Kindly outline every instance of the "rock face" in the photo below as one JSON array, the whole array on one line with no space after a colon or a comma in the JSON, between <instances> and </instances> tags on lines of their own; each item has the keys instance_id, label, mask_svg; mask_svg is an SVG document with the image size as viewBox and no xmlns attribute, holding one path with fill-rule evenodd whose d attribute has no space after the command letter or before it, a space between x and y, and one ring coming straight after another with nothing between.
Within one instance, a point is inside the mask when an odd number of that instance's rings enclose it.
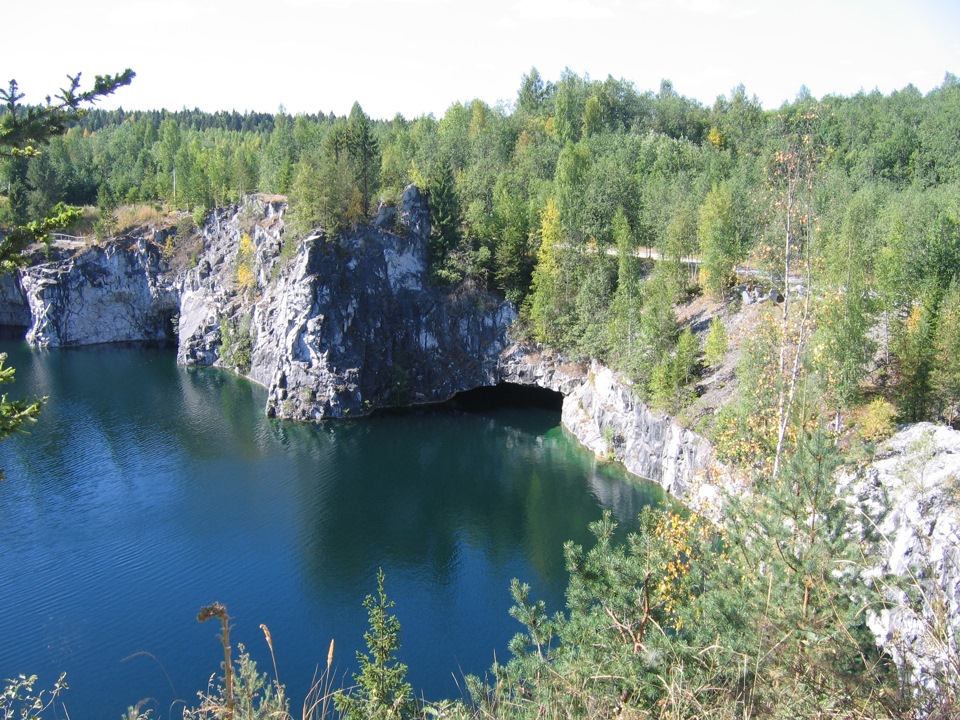
<instances>
[{"instance_id":1,"label":"rock face","mask_svg":"<svg viewBox=\"0 0 960 720\"><path fill-rule=\"evenodd\" d=\"M270 284L274 270L281 261L284 203L253 195L242 207L220 210L211 215L201 229L202 249L194 266L175 274L173 282L179 293L178 349L177 360L182 365L228 365L221 356L222 340L221 323L234 322L251 313L255 294ZM242 263L251 273L242 284L238 275ZM241 245L249 243L250 257L241 257ZM246 374L247 367L238 370Z\"/></svg>"},{"instance_id":2,"label":"rock face","mask_svg":"<svg viewBox=\"0 0 960 720\"><path fill-rule=\"evenodd\" d=\"M880 645L890 652L899 667L912 673L913 681L935 692L939 683L956 675L960 636L960 433L944 426L923 423L905 428L879 448L877 459L854 475L841 478L841 486L858 495L874 516L879 562L871 574L886 583L887 608L870 616L869 624Z\"/></svg>"},{"instance_id":3,"label":"rock face","mask_svg":"<svg viewBox=\"0 0 960 720\"><path fill-rule=\"evenodd\" d=\"M398 233L382 226L364 227L336 241L318 233L307 238L294 259L256 305L252 319L253 344L250 377L269 389L267 413L283 418L316 419L362 415L377 407L444 401L462 390L496 382L498 357L508 342L507 331L516 316L513 306L478 291L450 294L429 285L427 256L429 228L424 200L412 186L404 195L395 222L406 230Z\"/></svg>"},{"instance_id":4,"label":"rock face","mask_svg":"<svg viewBox=\"0 0 960 720\"><path fill-rule=\"evenodd\" d=\"M28 328L32 322L32 316L18 276L12 273L0 274L0 326L19 328Z\"/></svg>"},{"instance_id":5,"label":"rock face","mask_svg":"<svg viewBox=\"0 0 960 720\"><path fill-rule=\"evenodd\" d=\"M27 336L28 342L40 347L76 345L137 340L169 340L172 331L170 321L177 308L177 296L173 287L160 277L161 257L156 246L141 238L127 249L115 244L91 247L64 260L40 263L23 269L20 275L20 284L32 321Z\"/></svg>"},{"instance_id":6,"label":"rock face","mask_svg":"<svg viewBox=\"0 0 960 720\"><path fill-rule=\"evenodd\" d=\"M702 474L713 464L712 448L704 438L674 422L669 416L651 411L632 391L628 382L621 379L611 370L595 362L587 368L567 363L560 358L533 352L514 345L501 358L500 381L544 387L564 394L561 417L563 426L599 457L622 463L629 472L657 483L677 499L688 500Z\"/></svg>"}]
</instances>

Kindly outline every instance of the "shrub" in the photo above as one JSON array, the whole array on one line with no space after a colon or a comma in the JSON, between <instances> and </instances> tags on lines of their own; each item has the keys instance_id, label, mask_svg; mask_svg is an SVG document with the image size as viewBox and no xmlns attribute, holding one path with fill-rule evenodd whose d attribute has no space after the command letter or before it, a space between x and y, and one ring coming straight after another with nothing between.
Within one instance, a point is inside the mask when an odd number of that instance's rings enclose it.
<instances>
[{"instance_id":1,"label":"shrub","mask_svg":"<svg viewBox=\"0 0 960 720\"><path fill-rule=\"evenodd\" d=\"M36 675L26 676L21 674L16 678L6 680L3 690L0 694L0 716L5 720L39 720L48 709L52 708L60 694L68 687L65 681L65 674L61 674L50 690L35 690L35 685L38 679Z\"/></svg>"},{"instance_id":2,"label":"shrub","mask_svg":"<svg viewBox=\"0 0 960 720\"><path fill-rule=\"evenodd\" d=\"M708 367L714 369L722 363L728 350L728 339L726 329L722 321L719 316L715 316L711 322L707 335L704 342L704 364Z\"/></svg>"}]
</instances>

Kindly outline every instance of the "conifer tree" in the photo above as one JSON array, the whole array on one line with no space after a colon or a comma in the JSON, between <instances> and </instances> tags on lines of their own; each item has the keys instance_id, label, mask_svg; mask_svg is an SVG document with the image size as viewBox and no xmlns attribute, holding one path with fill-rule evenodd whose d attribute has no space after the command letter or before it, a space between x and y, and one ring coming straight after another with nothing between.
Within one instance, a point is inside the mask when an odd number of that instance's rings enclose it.
<instances>
[{"instance_id":1,"label":"conifer tree","mask_svg":"<svg viewBox=\"0 0 960 720\"><path fill-rule=\"evenodd\" d=\"M0 114L0 160L12 161L17 167L22 167L25 159L40 153L51 138L65 133L70 125L80 120L86 112L85 107L132 81L135 73L129 69L115 76L96 76L92 89L80 90L81 75L68 76L69 84L54 101L38 106L24 106L19 103L25 97L15 80L11 80L7 90L0 90L0 98L6 106L4 114ZM79 219L79 210L60 203L46 217L10 228L0 240L0 272L5 272L24 263L23 250L32 242L46 239L51 231L61 228ZM4 393L0 398L0 440L21 429L23 425L37 419L44 401L9 401ZM0 352L0 384L13 382L14 368L2 367L7 355Z\"/></svg>"},{"instance_id":2,"label":"conifer tree","mask_svg":"<svg viewBox=\"0 0 960 720\"><path fill-rule=\"evenodd\" d=\"M389 612L396 604L386 596L384 574L381 567L377 576L377 595L367 595L363 605L368 610L369 628L364 635L368 653L357 652L360 671L354 676L357 686L355 690L339 691L334 697L335 706L346 720L400 720L413 716L416 709L410 686L406 679L407 666L397 660L395 654L400 646L400 624L396 616Z\"/></svg>"},{"instance_id":3,"label":"conifer tree","mask_svg":"<svg viewBox=\"0 0 960 720\"><path fill-rule=\"evenodd\" d=\"M364 215L369 213L371 200L376 187L376 182L379 172L379 145L373 133L371 120L356 101L352 107L347 123L346 132L346 146L354 165L354 180L359 192Z\"/></svg>"}]
</instances>

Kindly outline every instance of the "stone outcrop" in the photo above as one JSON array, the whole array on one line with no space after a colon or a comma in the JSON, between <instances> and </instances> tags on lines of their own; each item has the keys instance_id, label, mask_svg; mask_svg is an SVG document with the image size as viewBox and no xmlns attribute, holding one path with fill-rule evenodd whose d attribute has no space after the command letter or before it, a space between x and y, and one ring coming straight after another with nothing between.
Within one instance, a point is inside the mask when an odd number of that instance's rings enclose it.
<instances>
[{"instance_id":1,"label":"stone outcrop","mask_svg":"<svg viewBox=\"0 0 960 720\"><path fill-rule=\"evenodd\" d=\"M856 497L867 510L860 533L876 537L876 557L880 559L869 574L884 584L888 607L869 616L869 624L879 644L892 655L898 666L912 672L914 682L934 691L942 681L956 676L960 636L960 433L944 426L923 423L906 427L880 446L873 462L853 474L840 478L841 491Z\"/></svg>"},{"instance_id":2,"label":"stone outcrop","mask_svg":"<svg viewBox=\"0 0 960 720\"><path fill-rule=\"evenodd\" d=\"M501 356L500 381L544 387L563 394L561 420L565 428L598 457L621 463L629 472L655 482L676 498L686 501L701 488L700 479L713 462L712 448L704 438L676 423L667 415L653 411L638 399L629 382L596 361L586 367L567 362L561 357L512 346Z\"/></svg>"},{"instance_id":3,"label":"stone outcrop","mask_svg":"<svg viewBox=\"0 0 960 720\"><path fill-rule=\"evenodd\" d=\"M413 186L405 192L395 218L382 212L380 222L335 239L317 233L305 239L293 261L284 267L276 283L266 287L252 314L253 343L250 377L268 388L267 412L280 418L317 419L363 415L375 408L444 401L463 390L496 382L498 357L508 342L507 332L516 315L513 306L478 291L449 292L429 285L427 260L429 224L425 201ZM396 232L387 223L403 228Z\"/></svg>"},{"instance_id":4,"label":"stone outcrop","mask_svg":"<svg viewBox=\"0 0 960 720\"><path fill-rule=\"evenodd\" d=\"M161 255L156 245L141 237L125 247L117 243L90 247L62 259L32 265L20 271L19 282L31 319L27 341L39 347L64 346L139 340L163 340L171 337L171 318L177 309L177 293L161 274Z\"/></svg>"},{"instance_id":5,"label":"stone outcrop","mask_svg":"<svg viewBox=\"0 0 960 720\"><path fill-rule=\"evenodd\" d=\"M639 400L629 385L616 376L610 369L594 363L583 383L563 400L562 422L581 442L600 456L621 462L629 472L656 482L677 499L687 500L698 479L713 463L712 447L703 437L679 425L668 415L655 412Z\"/></svg>"},{"instance_id":6,"label":"stone outcrop","mask_svg":"<svg viewBox=\"0 0 960 720\"><path fill-rule=\"evenodd\" d=\"M280 263L283 243L283 216L286 205L281 201L253 196L241 207L217 210L200 229L202 248L193 266L174 274L174 280L179 296L177 359L179 364L205 366L218 364L225 365L221 356L222 340L221 324L225 321L232 322L251 312L255 294L270 284L275 268ZM238 281L239 259L241 244L245 237L252 247L253 255L244 261L249 263L251 274L246 285ZM245 373L247 368L230 367Z\"/></svg>"},{"instance_id":7,"label":"stone outcrop","mask_svg":"<svg viewBox=\"0 0 960 720\"><path fill-rule=\"evenodd\" d=\"M13 273L0 274L0 326L15 328L28 328L32 323L32 317L27 300L17 275Z\"/></svg>"}]
</instances>

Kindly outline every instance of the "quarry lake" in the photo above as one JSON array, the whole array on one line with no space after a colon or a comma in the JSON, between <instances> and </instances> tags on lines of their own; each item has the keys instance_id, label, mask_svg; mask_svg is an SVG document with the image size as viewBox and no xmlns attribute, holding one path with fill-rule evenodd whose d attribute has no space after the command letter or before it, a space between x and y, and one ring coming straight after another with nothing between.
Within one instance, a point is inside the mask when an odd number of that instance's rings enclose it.
<instances>
[{"instance_id":1,"label":"quarry lake","mask_svg":"<svg viewBox=\"0 0 960 720\"><path fill-rule=\"evenodd\" d=\"M40 687L49 687L63 671L71 688L62 697L72 719L118 718L127 707L146 699L158 718L178 717L184 702L192 706L222 660L215 624L195 621L201 606L220 600L233 618L232 640L245 645L262 670L274 672L260 623L271 630L279 677L286 684L295 716L317 665L324 665L330 640L335 639L336 684L349 685L368 622L362 599L375 590L380 567L402 628L399 659L407 665L415 694L431 699L460 696L464 673L483 675L496 659L508 660L507 641L522 627L508 615L512 577L530 584L551 611L563 609L565 581L563 542L589 542L588 524L609 509L624 528L631 526L644 505L661 500L659 489L631 478L618 466L600 463L562 430L558 411L539 407L498 406L420 410L345 422L293 425L264 417L265 390L222 371L178 368L171 349L107 346L48 351L30 350L23 342L3 341L17 383L3 388L11 398L48 396L42 419L28 433L0 442L0 465L7 475L0 492L0 679L37 673Z\"/></svg>"}]
</instances>

